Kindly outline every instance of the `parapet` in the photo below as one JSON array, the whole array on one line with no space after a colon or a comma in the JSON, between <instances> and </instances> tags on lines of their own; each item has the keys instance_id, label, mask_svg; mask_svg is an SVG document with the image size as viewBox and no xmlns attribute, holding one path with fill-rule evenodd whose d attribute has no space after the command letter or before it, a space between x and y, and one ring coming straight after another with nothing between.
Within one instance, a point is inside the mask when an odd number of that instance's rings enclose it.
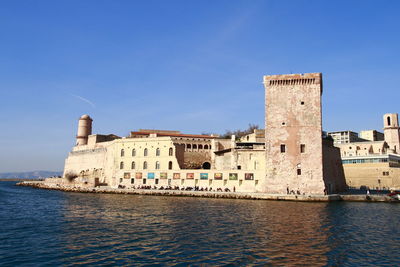
<instances>
[{"instance_id":1,"label":"parapet","mask_svg":"<svg viewBox=\"0 0 400 267\"><path fill-rule=\"evenodd\" d=\"M263 77L265 86L284 86L305 85L321 85L321 94L322 92L322 73L307 73L303 74L295 74L273 75L266 75Z\"/></svg>"}]
</instances>

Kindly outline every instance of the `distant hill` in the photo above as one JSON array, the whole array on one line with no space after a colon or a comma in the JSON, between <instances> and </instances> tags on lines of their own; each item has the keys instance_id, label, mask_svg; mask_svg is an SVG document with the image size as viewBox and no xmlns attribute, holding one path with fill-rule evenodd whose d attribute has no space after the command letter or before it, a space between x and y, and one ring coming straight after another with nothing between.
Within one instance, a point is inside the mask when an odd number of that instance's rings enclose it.
<instances>
[{"instance_id":1,"label":"distant hill","mask_svg":"<svg viewBox=\"0 0 400 267\"><path fill-rule=\"evenodd\" d=\"M13 179L17 178L22 179L34 179L45 178L55 176L60 176L64 173L63 172L45 171L33 171L29 172L16 172L4 173L0 173L0 178L7 179Z\"/></svg>"}]
</instances>

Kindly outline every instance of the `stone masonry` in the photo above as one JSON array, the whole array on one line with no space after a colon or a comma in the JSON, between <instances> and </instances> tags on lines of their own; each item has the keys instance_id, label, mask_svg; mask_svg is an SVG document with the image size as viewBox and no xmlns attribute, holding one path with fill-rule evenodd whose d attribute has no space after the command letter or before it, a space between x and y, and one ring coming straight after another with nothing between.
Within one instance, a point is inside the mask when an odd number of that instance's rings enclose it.
<instances>
[{"instance_id":1,"label":"stone masonry","mask_svg":"<svg viewBox=\"0 0 400 267\"><path fill-rule=\"evenodd\" d=\"M275 75L264 76L264 84L266 91L266 134L266 162L267 166L265 184L265 192L283 194L291 191L302 194L324 194L325 186L323 178L322 132L321 100L322 88L322 73L309 73L305 74Z\"/></svg>"}]
</instances>

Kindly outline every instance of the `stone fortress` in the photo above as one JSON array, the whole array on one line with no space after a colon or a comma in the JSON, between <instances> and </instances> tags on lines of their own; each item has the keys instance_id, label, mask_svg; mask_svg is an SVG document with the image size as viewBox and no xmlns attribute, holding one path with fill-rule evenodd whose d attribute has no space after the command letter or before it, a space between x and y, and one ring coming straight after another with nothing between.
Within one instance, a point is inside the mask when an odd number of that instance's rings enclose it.
<instances>
[{"instance_id":1,"label":"stone fortress","mask_svg":"<svg viewBox=\"0 0 400 267\"><path fill-rule=\"evenodd\" d=\"M177 131L151 130L140 130L131 132L129 136L121 137L114 135L92 134L92 118L84 114L79 120L76 144L66 159L62 183L73 186L90 187L105 186L115 188L121 187L132 188L147 186L155 187L192 188L197 187L209 190L226 190L238 192L253 192L273 194L292 194L319 195L336 193L345 190L346 186L339 148L334 147L331 139L323 137L321 108L322 80L322 73L278 75L264 76L265 98L265 130L256 130L252 133L240 138L233 136L227 140L211 135L202 135L184 134Z\"/></svg>"}]
</instances>

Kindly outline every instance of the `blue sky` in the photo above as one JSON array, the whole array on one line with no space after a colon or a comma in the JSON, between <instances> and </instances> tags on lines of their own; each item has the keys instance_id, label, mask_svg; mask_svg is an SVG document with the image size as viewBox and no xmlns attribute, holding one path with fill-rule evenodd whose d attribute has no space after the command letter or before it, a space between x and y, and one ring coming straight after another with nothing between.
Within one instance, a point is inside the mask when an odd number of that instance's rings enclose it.
<instances>
[{"instance_id":1,"label":"blue sky","mask_svg":"<svg viewBox=\"0 0 400 267\"><path fill-rule=\"evenodd\" d=\"M216 132L221 133L228 129L244 129L250 123L264 125L264 90L262 83L262 75L294 73L322 72L324 81L323 108L323 126L326 131L343 130L382 129L382 114L399 112L399 88L400 36L399 1L258 1L220 0L148 1L90 1L86 0L72 1L25 1L13 0L0 2L0 172L34 170L62 170L65 157L73 145L79 116L86 113L94 118L93 133L126 135L132 130L144 128L179 130L186 133Z\"/></svg>"}]
</instances>

